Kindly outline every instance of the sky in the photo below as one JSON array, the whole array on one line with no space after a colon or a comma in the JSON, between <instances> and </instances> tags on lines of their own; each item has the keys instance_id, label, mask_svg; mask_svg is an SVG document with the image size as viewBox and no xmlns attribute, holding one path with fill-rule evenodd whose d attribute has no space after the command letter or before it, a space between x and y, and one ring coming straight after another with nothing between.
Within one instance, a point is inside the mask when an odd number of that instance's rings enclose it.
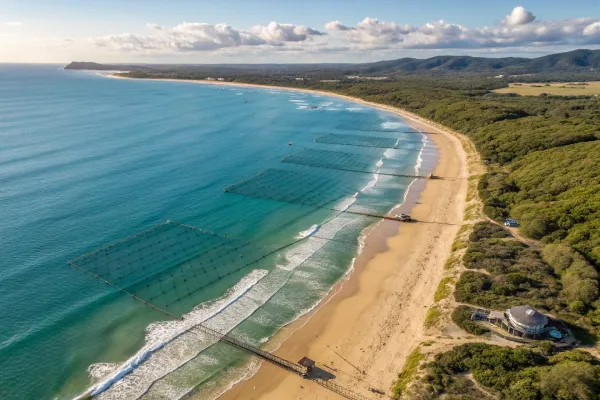
<instances>
[{"instance_id":1,"label":"sky","mask_svg":"<svg viewBox=\"0 0 600 400\"><path fill-rule=\"evenodd\" d=\"M469 55L491 57L513 56L534 57L581 48L600 49L600 0L520 0L516 2L493 0L233 0L0 0L0 62L53 63L67 63L71 61L93 61L103 63L277 63L364 62L407 57L425 58L440 55Z\"/></svg>"}]
</instances>

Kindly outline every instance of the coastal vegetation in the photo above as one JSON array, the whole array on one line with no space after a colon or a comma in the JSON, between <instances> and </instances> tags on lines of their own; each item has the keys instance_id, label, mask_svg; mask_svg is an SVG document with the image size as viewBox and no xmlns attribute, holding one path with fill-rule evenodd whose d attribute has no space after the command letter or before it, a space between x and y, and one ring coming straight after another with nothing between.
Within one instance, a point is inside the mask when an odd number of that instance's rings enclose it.
<instances>
[{"instance_id":1,"label":"coastal vegetation","mask_svg":"<svg viewBox=\"0 0 600 400\"><path fill-rule=\"evenodd\" d=\"M446 298L450 295L451 291L451 289L449 285L452 283L452 277L444 277L440 282L436 291L434 295L434 302L438 302Z\"/></svg>"},{"instance_id":2,"label":"coastal vegetation","mask_svg":"<svg viewBox=\"0 0 600 400\"><path fill-rule=\"evenodd\" d=\"M488 171L469 178L478 181L477 190L468 192L469 200L479 196L486 216L499 224L506 218L517 218L520 224L519 234L539 242L539 246L530 246L493 222L480 222L467 226L468 236L461 234L452 247L453 255L446 263L446 271L457 270L461 261L465 269L441 283L436 294L436 302L447 298L449 285L455 282L454 299L460 304L451 312L451 321L470 334L480 335L489 331L470 320L471 306L500 310L516 305L527 304L565 320L578 339L586 343L596 343L600 332L600 167L600 103L596 94L555 96L547 82L587 82L591 88L600 80L600 73L590 69L600 58L600 52L570 53L539 58L535 62L509 61L495 69L478 60L437 58L429 63L400 60L357 66L304 67L297 69L282 67L276 71L225 70L221 75L226 81L328 91L403 109L465 135L472 141ZM588 353L575 350L551 356L549 346L509 348L482 343L466 343L439 354L419 372L424 356L417 347L410 355L392 390L396 398L406 393L410 382L419 374L419 389L410 397L424 399L445 398L449 399L492 398L497 395L507 399L598 399L600 374L599 362ZM206 79L208 72L199 70L157 71L135 70L124 76L145 78ZM528 82L535 82L541 94L533 96L497 92ZM388 80L350 79L351 68L354 74L389 74ZM434 306L427 316L426 326L433 326L440 318L441 308ZM471 222L479 209L472 204L464 216ZM579 60L585 68L557 68ZM509 71L510 75L497 75L491 71Z\"/></svg>"},{"instance_id":3,"label":"coastal vegetation","mask_svg":"<svg viewBox=\"0 0 600 400\"><path fill-rule=\"evenodd\" d=\"M403 369L400 373L394 385L392 390L394 399L399 399L406 389L408 385L413 379L417 372L419 365L424 358L424 356L421 352L419 347L413 349L407 358Z\"/></svg>"},{"instance_id":4,"label":"coastal vegetation","mask_svg":"<svg viewBox=\"0 0 600 400\"><path fill-rule=\"evenodd\" d=\"M573 350L550 356L544 355L542 351L523 347L511 348L483 343L468 343L456 347L450 351L436 355L433 361L425 365L426 372L421 379L423 385L419 386L419 392L414 394L413 398L425 400L439 398L468 400L490 397L488 391L499 394L501 399L573 399L592 400L597 399L600 392L600 363L588 353L577 350Z\"/></svg>"},{"instance_id":5,"label":"coastal vegetation","mask_svg":"<svg viewBox=\"0 0 600 400\"><path fill-rule=\"evenodd\" d=\"M520 160L511 164L507 170L491 172L481 180L480 191L485 203L486 213L492 218L499 220L509 215L519 219L521 226L521 233L529 237L540 240L544 243L567 243L598 267L600 260L600 167L600 142L594 141L555 148L529 154Z\"/></svg>"},{"instance_id":6,"label":"coastal vegetation","mask_svg":"<svg viewBox=\"0 0 600 400\"><path fill-rule=\"evenodd\" d=\"M464 305L460 305L452 311L451 318L454 323L461 328L467 332L474 335L481 335L488 332L490 331L470 319L473 312L472 308Z\"/></svg>"},{"instance_id":7,"label":"coastal vegetation","mask_svg":"<svg viewBox=\"0 0 600 400\"><path fill-rule=\"evenodd\" d=\"M500 237L510 234L491 222L478 222L474 227L470 237L470 242L463 256L463 263L468 270L462 273L456 285L454 294L456 301L490 309L503 310L519 304L527 304L563 319L572 325L581 340L594 343L600 331L598 277L597 271L584 257L565 244L553 244L545 246L541 253L514 239ZM466 330L465 324L455 319L453 314L453 321ZM505 232L503 235L498 229Z\"/></svg>"},{"instance_id":8,"label":"coastal vegetation","mask_svg":"<svg viewBox=\"0 0 600 400\"><path fill-rule=\"evenodd\" d=\"M442 314L441 310L436 306L432 306L428 311L426 315L425 322L424 324L426 328L431 328L436 325L439 321Z\"/></svg>"}]
</instances>

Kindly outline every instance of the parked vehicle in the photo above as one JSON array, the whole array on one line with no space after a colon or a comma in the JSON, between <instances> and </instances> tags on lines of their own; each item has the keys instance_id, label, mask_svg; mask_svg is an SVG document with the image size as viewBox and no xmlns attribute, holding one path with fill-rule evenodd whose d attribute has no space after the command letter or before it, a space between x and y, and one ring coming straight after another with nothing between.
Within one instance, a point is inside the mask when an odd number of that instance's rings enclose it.
<instances>
[{"instance_id":1,"label":"parked vehicle","mask_svg":"<svg viewBox=\"0 0 600 400\"><path fill-rule=\"evenodd\" d=\"M519 225L517 220L513 219L505 219L505 221L504 225L507 227L518 227Z\"/></svg>"}]
</instances>

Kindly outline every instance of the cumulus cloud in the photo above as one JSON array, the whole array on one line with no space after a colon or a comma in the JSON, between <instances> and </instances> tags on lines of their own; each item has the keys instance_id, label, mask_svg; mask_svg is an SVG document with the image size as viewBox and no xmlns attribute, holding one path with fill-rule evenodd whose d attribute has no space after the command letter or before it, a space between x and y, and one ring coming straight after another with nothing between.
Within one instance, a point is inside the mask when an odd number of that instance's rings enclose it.
<instances>
[{"instance_id":1,"label":"cumulus cloud","mask_svg":"<svg viewBox=\"0 0 600 400\"><path fill-rule=\"evenodd\" d=\"M600 21L598 21L590 24L585 27L583 31L583 34L587 36L597 35L600 34Z\"/></svg>"},{"instance_id":2,"label":"cumulus cloud","mask_svg":"<svg viewBox=\"0 0 600 400\"><path fill-rule=\"evenodd\" d=\"M146 24L148 28L155 32L151 35L137 35L129 33L92 38L92 42L101 47L109 47L120 50L139 51L208 51L234 47L266 45L264 46L283 46L288 43L309 41L314 37L323 36L324 33L312 28L303 25L283 24L272 22L265 26L259 25L253 27L248 31L238 30L227 24L218 24L214 25L205 23L185 22L168 29L153 23Z\"/></svg>"},{"instance_id":3,"label":"cumulus cloud","mask_svg":"<svg viewBox=\"0 0 600 400\"><path fill-rule=\"evenodd\" d=\"M356 27L349 27L342 24L338 21L329 22L325 26L327 30L334 31L344 32L347 38L352 42L358 44L387 44L403 42L406 35L416 29L407 25L400 25L394 22L385 22L375 18L367 17L356 25Z\"/></svg>"},{"instance_id":4,"label":"cumulus cloud","mask_svg":"<svg viewBox=\"0 0 600 400\"><path fill-rule=\"evenodd\" d=\"M332 21L325 24L325 29L331 31L344 31L353 30L357 28L352 28L344 25L338 20L334 21Z\"/></svg>"},{"instance_id":5,"label":"cumulus cloud","mask_svg":"<svg viewBox=\"0 0 600 400\"><path fill-rule=\"evenodd\" d=\"M169 54L177 52L186 53L218 50L222 54L238 54L242 52L300 52L323 53L350 51L391 51L405 49L491 49L496 50L510 48L542 48L546 46L577 46L600 45L600 18L581 18L547 21L539 20L529 11L522 7L515 7L511 13L494 25L479 27L466 26L442 20L434 21L418 26L368 17L352 26L336 20L326 23L324 32L307 26L285 23L272 22L266 25L257 25L245 30L237 29L227 24L211 24L195 22L185 22L170 28L153 23L147 23L149 33L145 35L127 33L91 38L92 43L105 48L126 51Z\"/></svg>"},{"instance_id":6,"label":"cumulus cloud","mask_svg":"<svg viewBox=\"0 0 600 400\"><path fill-rule=\"evenodd\" d=\"M262 39L268 42L301 42L306 40L312 36L322 36L324 33L303 25L283 24L272 22L266 26L256 26L251 29L251 32Z\"/></svg>"},{"instance_id":7,"label":"cumulus cloud","mask_svg":"<svg viewBox=\"0 0 600 400\"><path fill-rule=\"evenodd\" d=\"M600 18L583 18L552 21L534 21L534 15L518 6L500 25L489 27L468 27L458 24L449 23L442 20L427 23L419 27L382 21L374 18L366 18L353 27L344 25L338 20L326 24L326 29L335 34L343 40L348 41L356 48L370 49L393 48L427 49L470 48L500 48L524 46L579 45L600 44Z\"/></svg>"},{"instance_id":8,"label":"cumulus cloud","mask_svg":"<svg viewBox=\"0 0 600 400\"><path fill-rule=\"evenodd\" d=\"M23 26L23 23L19 21L8 21L10 22L5 22L5 25L9 27L18 27Z\"/></svg>"},{"instance_id":9,"label":"cumulus cloud","mask_svg":"<svg viewBox=\"0 0 600 400\"><path fill-rule=\"evenodd\" d=\"M527 24L534 21L535 17L532 13L528 11L522 6L518 6L513 9L511 13L503 20L504 24L512 26L518 25L522 25Z\"/></svg>"}]
</instances>

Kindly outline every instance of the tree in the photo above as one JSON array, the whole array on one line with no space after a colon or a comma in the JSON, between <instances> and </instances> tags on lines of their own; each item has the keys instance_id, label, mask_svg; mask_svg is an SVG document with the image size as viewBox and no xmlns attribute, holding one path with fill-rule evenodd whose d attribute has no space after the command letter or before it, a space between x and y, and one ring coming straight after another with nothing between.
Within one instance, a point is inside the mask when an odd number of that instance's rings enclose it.
<instances>
[{"instance_id":1,"label":"tree","mask_svg":"<svg viewBox=\"0 0 600 400\"><path fill-rule=\"evenodd\" d=\"M548 226L549 226L548 222L543 218L537 218L530 221L527 221L522 225L521 230L525 235L531 237L535 239L541 239L549 232Z\"/></svg>"},{"instance_id":2,"label":"tree","mask_svg":"<svg viewBox=\"0 0 600 400\"><path fill-rule=\"evenodd\" d=\"M580 362L568 361L551 367L546 373L541 373L540 384L540 389L543 395L547 398L562 400L593 400L597 399L596 393L600 390L599 379L600 377L598 368L586 363Z\"/></svg>"},{"instance_id":3,"label":"tree","mask_svg":"<svg viewBox=\"0 0 600 400\"><path fill-rule=\"evenodd\" d=\"M548 264L552 266L556 274L559 275L563 273L566 269L570 267L574 260L573 250L569 247L563 244L548 244L542 251L542 257Z\"/></svg>"}]
</instances>

